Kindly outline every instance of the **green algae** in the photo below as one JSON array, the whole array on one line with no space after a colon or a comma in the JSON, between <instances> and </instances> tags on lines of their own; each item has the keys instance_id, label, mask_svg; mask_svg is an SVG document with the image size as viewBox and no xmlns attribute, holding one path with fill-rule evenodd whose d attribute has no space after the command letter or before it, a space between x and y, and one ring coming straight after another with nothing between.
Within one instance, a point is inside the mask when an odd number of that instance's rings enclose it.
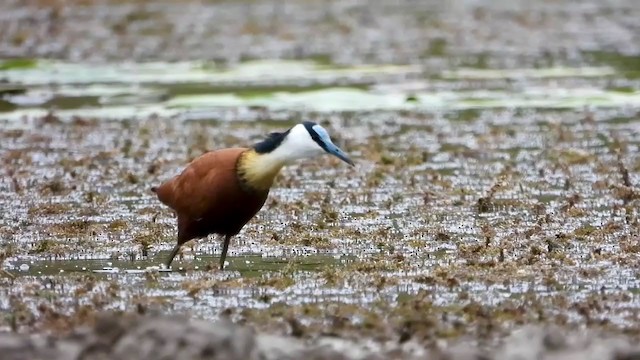
<instances>
[{"instance_id":1,"label":"green algae","mask_svg":"<svg viewBox=\"0 0 640 360\"><path fill-rule=\"evenodd\" d=\"M16 58L18 59L0 59L0 71L13 70L23 70L36 68L38 65L38 60L32 59Z\"/></svg>"},{"instance_id":2,"label":"green algae","mask_svg":"<svg viewBox=\"0 0 640 360\"><path fill-rule=\"evenodd\" d=\"M598 64L604 64L615 68L619 73L619 75L623 77L636 79L640 77L640 55L628 55L615 52L603 51L587 51L583 54L591 61Z\"/></svg>"}]
</instances>

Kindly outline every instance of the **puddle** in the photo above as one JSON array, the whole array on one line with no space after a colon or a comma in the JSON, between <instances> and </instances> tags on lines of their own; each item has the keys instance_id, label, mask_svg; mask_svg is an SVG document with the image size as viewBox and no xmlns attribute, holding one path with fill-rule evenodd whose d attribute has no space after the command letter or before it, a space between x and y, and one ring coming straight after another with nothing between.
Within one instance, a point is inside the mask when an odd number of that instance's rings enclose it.
<instances>
[{"instance_id":1,"label":"puddle","mask_svg":"<svg viewBox=\"0 0 640 360\"><path fill-rule=\"evenodd\" d=\"M202 271L217 272L219 256L198 255L183 261L177 260L173 262L171 269L165 268L163 264L168 252L159 252L152 259L131 261L98 259L94 260L60 260L50 261L46 260L14 261L8 269L14 276L28 276L61 275L65 273L127 274L143 274L147 272L158 272L162 273L169 272ZM225 271L236 272L243 277L253 277L270 272L276 272L288 266L295 266L298 271L317 271L326 266L338 267L351 260L347 257L311 255L303 257L283 258L268 258L258 255L247 255L240 257L228 256Z\"/></svg>"}]
</instances>

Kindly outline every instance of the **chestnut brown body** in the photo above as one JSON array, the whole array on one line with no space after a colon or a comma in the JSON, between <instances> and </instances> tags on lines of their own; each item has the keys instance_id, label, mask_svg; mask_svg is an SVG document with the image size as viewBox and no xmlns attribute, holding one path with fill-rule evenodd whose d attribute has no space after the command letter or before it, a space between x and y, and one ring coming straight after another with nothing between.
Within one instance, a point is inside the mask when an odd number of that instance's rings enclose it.
<instances>
[{"instance_id":1,"label":"chestnut brown body","mask_svg":"<svg viewBox=\"0 0 640 360\"><path fill-rule=\"evenodd\" d=\"M225 236L221 265L223 267L230 238L239 233L248 221L252 219L265 203L269 192L269 188L256 188L245 182L238 170L239 163L244 153L253 150L246 148L228 148L205 153L194 160L178 175L154 189L160 201L175 211L177 216L178 230L177 243L166 264L168 268L181 245L193 239L206 237L210 234L219 234Z\"/></svg>"}]
</instances>

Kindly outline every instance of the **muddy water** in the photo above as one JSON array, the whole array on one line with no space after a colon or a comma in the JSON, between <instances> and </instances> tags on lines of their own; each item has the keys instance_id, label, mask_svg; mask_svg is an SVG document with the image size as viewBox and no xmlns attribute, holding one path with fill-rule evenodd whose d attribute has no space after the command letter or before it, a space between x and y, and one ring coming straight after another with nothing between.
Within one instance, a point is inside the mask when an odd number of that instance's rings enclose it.
<instances>
[{"instance_id":1,"label":"muddy water","mask_svg":"<svg viewBox=\"0 0 640 360\"><path fill-rule=\"evenodd\" d=\"M61 327L49 314L82 322L87 313L104 309L175 312L210 319L229 313L236 320L277 331L290 332L289 318L296 318L309 334L328 333L386 338L413 336L428 340L469 336L480 340L494 337L522 323L552 322L570 329L584 325L636 334L640 293L637 203L640 163L640 90L635 55L601 51L579 59L514 64L500 51L488 57L473 55L474 62L436 41L421 61L335 64L324 59L232 61L224 66L212 61L113 61L92 62L34 57L0 61L0 133L3 176L0 182L0 232L5 271L0 297L4 328L31 329ZM175 239L175 217L155 199L148 189L178 172L188 160L209 149L252 144L274 129L284 129L305 118L325 125L336 141L357 160L355 170L326 157L285 168L262 212L232 241L227 272L216 271L221 243L213 238L186 245L173 273L160 268ZM629 28L624 9L617 11L618 30ZM489 8L486 13L467 17L506 16L503 11ZM581 17L602 9L576 9ZM574 43L590 44L577 34ZM566 21L584 25L582 17ZM434 66L433 57L448 63ZM73 10L65 10L60 17L72 16Z\"/></svg>"}]
</instances>

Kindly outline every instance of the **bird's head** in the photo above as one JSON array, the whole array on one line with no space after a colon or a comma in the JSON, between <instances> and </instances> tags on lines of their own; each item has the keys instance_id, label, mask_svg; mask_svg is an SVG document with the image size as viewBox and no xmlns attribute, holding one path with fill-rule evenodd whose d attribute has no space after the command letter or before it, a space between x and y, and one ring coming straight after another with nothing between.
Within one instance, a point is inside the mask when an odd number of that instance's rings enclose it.
<instances>
[{"instance_id":1,"label":"bird's head","mask_svg":"<svg viewBox=\"0 0 640 360\"><path fill-rule=\"evenodd\" d=\"M277 158L284 163L289 163L296 160L315 157L325 153L331 154L336 157L354 167L354 163L343 150L333 143L327 131L321 125L308 121L296 125L284 132L277 132L271 133L267 139L255 145L254 150L260 154L268 154Z\"/></svg>"}]
</instances>

